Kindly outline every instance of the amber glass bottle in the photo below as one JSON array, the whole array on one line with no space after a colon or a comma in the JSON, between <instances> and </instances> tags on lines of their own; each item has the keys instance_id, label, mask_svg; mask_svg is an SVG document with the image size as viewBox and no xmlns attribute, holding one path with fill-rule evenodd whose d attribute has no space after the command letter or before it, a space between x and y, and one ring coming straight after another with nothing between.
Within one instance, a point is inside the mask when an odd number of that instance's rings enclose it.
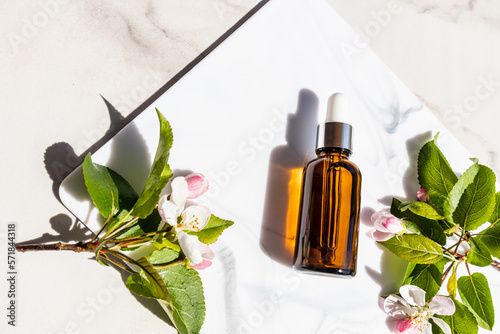
<instances>
[{"instance_id":1,"label":"amber glass bottle","mask_svg":"<svg viewBox=\"0 0 500 334\"><path fill-rule=\"evenodd\" d=\"M303 180L294 267L297 270L311 273L349 278L356 274L356 268L360 203L361 175L358 167L348 160L351 153L351 136L352 128L348 123L334 121L339 118L337 109L345 109L345 96L334 93L329 102L329 109L326 122L318 126L317 158L308 163L303 172Z\"/></svg>"}]
</instances>

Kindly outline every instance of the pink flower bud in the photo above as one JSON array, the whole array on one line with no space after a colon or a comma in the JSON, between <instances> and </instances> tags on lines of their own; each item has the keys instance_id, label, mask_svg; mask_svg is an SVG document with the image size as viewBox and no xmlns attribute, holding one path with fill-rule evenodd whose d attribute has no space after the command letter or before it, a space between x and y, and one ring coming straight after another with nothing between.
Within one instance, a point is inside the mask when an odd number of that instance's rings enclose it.
<instances>
[{"instance_id":1,"label":"pink flower bud","mask_svg":"<svg viewBox=\"0 0 500 334\"><path fill-rule=\"evenodd\" d=\"M417 196L418 200L422 202L429 202L430 200L429 192L425 189L420 189L419 191L418 189Z\"/></svg>"},{"instance_id":2,"label":"pink flower bud","mask_svg":"<svg viewBox=\"0 0 500 334\"><path fill-rule=\"evenodd\" d=\"M190 199L194 199L199 197L205 193L208 190L209 184L207 180L202 174L198 173L193 173L186 176L185 179L188 184L188 194L187 198Z\"/></svg>"}]
</instances>

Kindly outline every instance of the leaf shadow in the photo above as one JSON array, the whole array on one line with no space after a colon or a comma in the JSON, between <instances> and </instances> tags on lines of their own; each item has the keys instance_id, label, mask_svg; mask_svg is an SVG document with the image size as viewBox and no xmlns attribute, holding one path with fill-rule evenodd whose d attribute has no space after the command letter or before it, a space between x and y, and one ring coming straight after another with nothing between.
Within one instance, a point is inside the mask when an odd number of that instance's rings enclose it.
<instances>
[{"instance_id":1,"label":"leaf shadow","mask_svg":"<svg viewBox=\"0 0 500 334\"><path fill-rule=\"evenodd\" d=\"M372 266L364 266L368 275L374 282L380 286L380 291L379 296L393 293L397 293L402 283L408 262L400 258L381 245L377 243L377 247L383 252L380 259L380 272ZM418 155L421 148L424 144L432 138L432 133L429 131L417 135L409 139L405 142L409 161L408 167L402 176L402 185L406 198L400 200L415 200L417 192L419 188L418 177ZM360 217L363 224L367 226L373 227L370 217L376 211L370 207L362 208ZM378 202L388 207L391 206L393 195L387 195L378 199ZM391 332L393 329L393 324L389 321L386 325Z\"/></svg>"},{"instance_id":2,"label":"leaf shadow","mask_svg":"<svg viewBox=\"0 0 500 334\"><path fill-rule=\"evenodd\" d=\"M129 122L129 117L126 118L121 115L111 103L101 96L108 110L108 114L110 124L103 136L98 130L88 131L85 132L86 140L79 143L89 146L82 154L77 155L74 148L66 142L57 142L47 147L44 153L44 165L49 178L53 181L52 190L55 197L60 201L59 188L64 179L74 171L77 167L81 165L86 155L95 151L103 145L110 139L117 134L119 130Z\"/></svg>"}]
</instances>

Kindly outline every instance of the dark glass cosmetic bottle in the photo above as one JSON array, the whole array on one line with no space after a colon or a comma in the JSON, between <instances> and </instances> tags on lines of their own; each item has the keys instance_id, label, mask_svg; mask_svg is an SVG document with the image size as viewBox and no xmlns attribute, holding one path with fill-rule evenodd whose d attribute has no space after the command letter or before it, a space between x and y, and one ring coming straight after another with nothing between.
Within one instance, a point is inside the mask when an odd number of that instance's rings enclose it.
<instances>
[{"instance_id":1,"label":"dark glass cosmetic bottle","mask_svg":"<svg viewBox=\"0 0 500 334\"><path fill-rule=\"evenodd\" d=\"M356 275L361 181L361 175L357 166L350 162L352 126L344 121L349 116L346 97L339 93L335 93L329 98L326 122L318 125L316 153L317 158L309 162L303 171L303 176L299 220L295 252L294 269L314 274L350 278Z\"/></svg>"}]
</instances>

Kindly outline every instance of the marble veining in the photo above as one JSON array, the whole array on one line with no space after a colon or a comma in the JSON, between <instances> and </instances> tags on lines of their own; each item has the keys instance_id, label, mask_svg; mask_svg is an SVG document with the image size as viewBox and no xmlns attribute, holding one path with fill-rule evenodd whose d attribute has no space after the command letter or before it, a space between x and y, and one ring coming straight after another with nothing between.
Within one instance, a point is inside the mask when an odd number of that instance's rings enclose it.
<instances>
[{"instance_id":1,"label":"marble veining","mask_svg":"<svg viewBox=\"0 0 500 334\"><path fill-rule=\"evenodd\" d=\"M431 0L424 1L404 0L401 2L409 4L415 7L418 13L432 15L445 20L450 20L455 23L458 23L461 19L465 22L470 21L471 18L478 20L479 22L493 18L495 13L498 13L498 6L495 6L494 2L483 0L465 0L457 1L449 0L436 2Z\"/></svg>"}]
</instances>

